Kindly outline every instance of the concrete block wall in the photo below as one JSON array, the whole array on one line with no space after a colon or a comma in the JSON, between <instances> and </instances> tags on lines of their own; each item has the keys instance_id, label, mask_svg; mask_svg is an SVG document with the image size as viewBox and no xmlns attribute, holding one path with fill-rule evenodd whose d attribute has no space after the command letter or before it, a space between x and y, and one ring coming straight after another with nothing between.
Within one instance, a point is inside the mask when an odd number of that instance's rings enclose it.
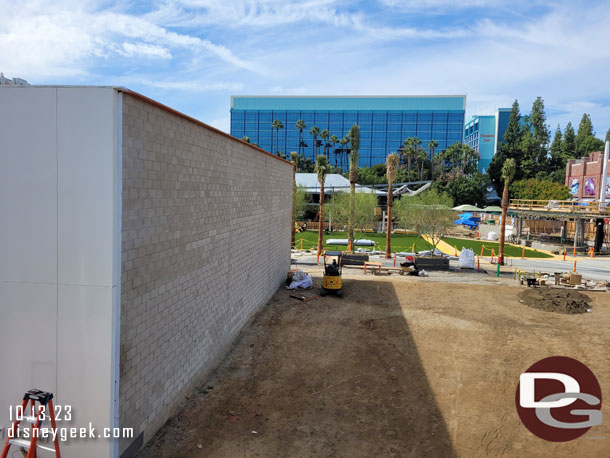
<instances>
[{"instance_id":1,"label":"concrete block wall","mask_svg":"<svg viewBox=\"0 0 610 458\"><path fill-rule=\"evenodd\" d=\"M122 118L122 161L123 165L120 358L120 427L134 427L135 443L131 440L120 443L120 452L127 457L154 435L191 388L217 365L243 327L280 286L290 266L290 247L292 168L288 163L134 95L123 93Z\"/></svg>"}]
</instances>

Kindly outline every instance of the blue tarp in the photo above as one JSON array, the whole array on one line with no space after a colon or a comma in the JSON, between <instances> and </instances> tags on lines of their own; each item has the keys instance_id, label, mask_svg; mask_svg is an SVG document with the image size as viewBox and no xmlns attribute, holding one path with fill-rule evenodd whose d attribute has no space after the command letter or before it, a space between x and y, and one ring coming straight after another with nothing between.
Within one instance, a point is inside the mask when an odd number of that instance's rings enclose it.
<instances>
[{"instance_id":1,"label":"blue tarp","mask_svg":"<svg viewBox=\"0 0 610 458\"><path fill-rule=\"evenodd\" d=\"M455 224L467 226L472 229L478 227L479 222L479 218L472 217L472 213L463 213L457 216L461 217L453 222L455 223Z\"/></svg>"}]
</instances>

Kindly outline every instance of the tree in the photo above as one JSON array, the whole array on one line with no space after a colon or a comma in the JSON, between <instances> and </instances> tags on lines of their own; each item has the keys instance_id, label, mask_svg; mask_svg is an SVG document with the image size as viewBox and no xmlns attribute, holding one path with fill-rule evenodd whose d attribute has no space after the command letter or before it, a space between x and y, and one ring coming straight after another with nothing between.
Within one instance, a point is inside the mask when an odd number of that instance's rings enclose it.
<instances>
[{"instance_id":1,"label":"tree","mask_svg":"<svg viewBox=\"0 0 610 458\"><path fill-rule=\"evenodd\" d=\"M452 209L453 205L452 199L446 193L439 193L434 189L430 189L412 197L402 197L395 205L395 210L399 221L402 226L414 229L418 234L427 236L433 247L433 253L440 241L445 234L448 228L453 227L453 217L454 213Z\"/></svg>"},{"instance_id":2,"label":"tree","mask_svg":"<svg viewBox=\"0 0 610 458\"><path fill-rule=\"evenodd\" d=\"M350 185L350 204L349 213L350 217L348 225L348 251L353 251L355 215L355 185L356 185L359 154L360 138L360 127L355 123L350 129L349 133L351 146L350 163L350 173L349 177Z\"/></svg>"},{"instance_id":3,"label":"tree","mask_svg":"<svg viewBox=\"0 0 610 458\"><path fill-rule=\"evenodd\" d=\"M417 157L417 153L418 153L421 142L417 137L410 137L405 139L403 143L402 149L403 163L404 161L404 155L407 159L407 169L410 175L412 168L412 160Z\"/></svg>"},{"instance_id":4,"label":"tree","mask_svg":"<svg viewBox=\"0 0 610 458\"><path fill-rule=\"evenodd\" d=\"M477 171L469 175L464 175L453 178L444 177L434 182L433 187L440 193L447 193L452 199L454 205L458 205L467 204L482 207L486 205L487 188L489 184L489 180L488 176L480 173Z\"/></svg>"},{"instance_id":5,"label":"tree","mask_svg":"<svg viewBox=\"0 0 610 458\"><path fill-rule=\"evenodd\" d=\"M468 145L464 144L460 144L460 155L462 162L462 173L471 174L476 172L478 168L479 153Z\"/></svg>"},{"instance_id":6,"label":"tree","mask_svg":"<svg viewBox=\"0 0 610 458\"><path fill-rule=\"evenodd\" d=\"M295 126L299 131L299 153L303 155L303 130L307 127L305 123L302 119L298 119L295 125Z\"/></svg>"},{"instance_id":7,"label":"tree","mask_svg":"<svg viewBox=\"0 0 610 458\"><path fill-rule=\"evenodd\" d=\"M460 159L462 152L462 148L460 143L454 143L448 147L445 151L445 155L446 159L451 161L451 167L453 175L456 176L456 164Z\"/></svg>"},{"instance_id":8,"label":"tree","mask_svg":"<svg viewBox=\"0 0 610 458\"><path fill-rule=\"evenodd\" d=\"M292 218L291 241L291 247L295 248L296 239L295 235L296 229L296 209L297 195L296 174L298 163L298 153L294 152L291 152L291 162L293 166L293 184L292 188L293 193L292 204Z\"/></svg>"},{"instance_id":9,"label":"tree","mask_svg":"<svg viewBox=\"0 0 610 458\"><path fill-rule=\"evenodd\" d=\"M370 167L359 167L357 170L357 183L363 185L374 185L383 184L387 183L386 174L386 169L385 164L377 164ZM349 171L343 175L349 179Z\"/></svg>"},{"instance_id":10,"label":"tree","mask_svg":"<svg viewBox=\"0 0 610 458\"><path fill-rule=\"evenodd\" d=\"M246 136L243 136L242 138L242 142L243 141L247 143L250 143L251 142L250 137Z\"/></svg>"},{"instance_id":11,"label":"tree","mask_svg":"<svg viewBox=\"0 0 610 458\"><path fill-rule=\"evenodd\" d=\"M336 170L337 167L337 154L336 149L335 147L337 142L339 142L339 140L337 136L335 135L331 135L333 136L330 136L329 140L333 146L334 162L334 166Z\"/></svg>"},{"instance_id":12,"label":"tree","mask_svg":"<svg viewBox=\"0 0 610 458\"><path fill-rule=\"evenodd\" d=\"M342 138L339 143L342 145L342 149L341 166L343 169L343 157L345 154L346 162L346 169L347 167L347 157L348 153L345 151L347 150L346 146L349 142L349 140L348 136L346 136Z\"/></svg>"},{"instance_id":13,"label":"tree","mask_svg":"<svg viewBox=\"0 0 610 458\"><path fill-rule=\"evenodd\" d=\"M515 149L520 137L521 133L521 126L520 122L521 118L519 103L516 99L513 103L509 120L504 136L504 142L508 147L506 151L513 152L513 155L509 155L509 157L514 157L518 155L518 153Z\"/></svg>"},{"instance_id":14,"label":"tree","mask_svg":"<svg viewBox=\"0 0 610 458\"><path fill-rule=\"evenodd\" d=\"M434 141L436 140L431 140L427 145L430 155L431 179L434 179L434 170L435 158L434 154L435 150L438 146L438 142Z\"/></svg>"},{"instance_id":15,"label":"tree","mask_svg":"<svg viewBox=\"0 0 610 458\"><path fill-rule=\"evenodd\" d=\"M504 136L504 142L499 144L498 151L493 157L487 171L493 185L497 192L501 193L503 188L502 175L502 168L505 161L509 158L515 159L517 167L517 174L516 178L521 178L521 174L520 170L522 157L521 146L521 139L522 131L520 123L521 117L518 101L516 99L513 103L507 127Z\"/></svg>"},{"instance_id":16,"label":"tree","mask_svg":"<svg viewBox=\"0 0 610 458\"><path fill-rule=\"evenodd\" d=\"M272 122L272 128L276 130L276 154L279 149L279 129L283 129L284 128L283 123L279 120L277 119Z\"/></svg>"},{"instance_id":17,"label":"tree","mask_svg":"<svg viewBox=\"0 0 610 458\"><path fill-rule=\"evenodd\" d=\"M544 103L541 97L537 97L532 106L532 110L528 119L533 132L534 146L531 157L532 161L536 164L536 173L540 171L549 171L548 152L548 146L550 139L550 132L546 122L546 115L544 109Z\"/></svg>"},{"instance_id":18,"label":"tree","mask_svg":"<svg viewBox=\"0 0 610 458\"><path fill-rule=\"evenodd\" d=\"M317 254L320 255L322 250L323 241L324 225L324 191L325 179L328 172L329 165L326 156L322 155L317 157L315 169L320 187L319 212L319 219L318 242Z\"/></svg>"},{"instance_id":19,"label":"tree","mask_svg":"<svg viewBox=\"0 0 610 458\"><path fill-rule=\"evenodd\" d=\"M295 219L302 217L305 210L307 206L311 199L311 194L306 191L307 188L302 185L298 185L296 191L296 196L294 206L295 204Z\"/></svg>"},{"instance_id":20,"label":"tree","mask_svg":"<svg viewBox=\"0 0 610 458\"><path fill-rule=\"evenodd\" d=\"M390 260L391 256L391 244L392 222L392 211L393 197L392 186L395 179L400 160L398 155L394 153L395 154L389 154L386 158L386 175L388 184L387 199L387 217L386 240L386 250L385 257Z\"/></svg>"},{"instance_id":21,"label":"tree","mask_svg":"<svg viewBox=\"0 0 610 458\"><path fill-rule=\"evenodd\" d=\"M585 113L582 117L576 135L575 142L577 157L582 157L589 153L583 149L583 142L589 137L594 136L592 123L589 114Z\"/></svg>"},{"instance_id":22,"label":"tree","mask_svg":"<svg viewBox=\"0 0 610 458\"><path fill-rule=\"evenodd\" d=\"M610 129L608 129L608 130L605 137L605 142L609 142L610 140Z\"/></svg>"},{"instance_id":23,"label":"tree","mask_svg":"<svg viewBox=\"0 0 610 458\"><path fill-rule=\"evenodd\" d=\"M567 186L566 186L555 181L532 179L515 181L510 185L509 192L513 199L536 200L566 200L572 197Z\"/></svg>"},{"instance_id":24,"label":"tree","mask_svg":"<svg viewBox=\"0 0 610 458\"><path fill-rule=\"evenodd\" d=\"M417 158L419 169L419 178L421 182L423 179L425 162L428 156L424 150L420 149L417 154Z\"/></svg>"},{"instance_id":25,"label":"tree","mask_svg":"<svg viewBox=\"0 0 610 458\"><path fill-rule=\"evenodd\" d=\"M562 149L562 142L563 136L559 125L558 125L555 132L549 151L550 155L550 166L551 172L564 168L566 164L566 160L563 154Z\"/></svg>"},{"instance_id":26,"label":"tree","mask_svg":"<svg viewBox=\"0 0 610 458\"><path fill-rule=\"evenodd\" d=\"M585 138L581 144L581 148L583 152L583 156L585 156L592 152L597 151L603 151L604 147L604 142L600 139L593 136L588 136L590 137Z\"/></svg>"},{"instance_id":27,"label":"tree","mask_svg":"<svg viewBox=\"0 0 610 458\"><path fill-rule=\"evenodd\" d=\"M324 139L323 140L323 151L324 155L327 159L328 161L329 157L329 156L327 152L327 140L330 135L329 131L326 129L324 129L320 134L320 138Z\"/></svg>"},{"instance_id":28,"label":"tree","mask_svg":"<svg viewBox=\"0 0 610 458\"><path fill-rule=\"evenodd\" d=\"M504 250L505 240L506 220L508 207L509 189L510 184L515 175L516 169L516 161L512 158L507 159L502 168L502 179L504 183L504 188L502 198L502 216L500 237L498 261L502 265L504 265Z\"/></svg>"},{"instance_id":29,"label":"tree","mask_svg":"<svg viewBox=\"0 0 610 458\"><path fill-rule=\"evenodd\" d=\"M598 151L603 149L604 145L603 141L595 137L591 120L589 115L585 113L581 119L575 140L575 144L576 154L578 158L583 157L594 151Z\"/></svg>"},{"instance_id":30,"label":"tree","mask_svg":"<svg viewBox=\"0 0 610 458\"><path fill-rule=\"evenodd\" d=\"M320 133L320 128L316 126L314 126L310 129L309 133L313 136L314 148L314 161L316 160L318 155L317 150L318 145L317 144L317 138Z\"/></svg>"},{"instance_id":31,"label":"tree","mask_svg":"<svg viewBox=\"0 0 610 458\"><path fill-rule=\"evenodd\" d=\"M562 141L562 153L565 160L570 159L577 158L576 147L576 138L574 129L571 123L572 122L568 122L565 129Z\"/></svg>"},{"instance_id":32,"label":"tree","mask_svg":"<svg viewBox=\"0 0 610 458\"><path fill-rule=\"evenodd\" d=\"M521 151L520 167L521 171L520 175L525 178L530 178L535 177L539 170L539 164L537 161L537 146L536 141L528 125L524 124L522 134L519 143L519 147Z\"/></svg>"},{"instance_id":33,"label":"tree","mask_svg":"<svg viewBox=\"0 0 610 458\"><path fill-rule=\"evenodd\" d=\"M354 194L354 214L352 220L355 228L359 228L361 232L372 220L374 210L378 205L377 197L375 193L363 191L359 191ZM347 225L349 229L350 219L350 209L352 198L351 193L339 192L334 197L332 202L333 214L333 221L340 225Z\"/></svg>"}]
</instances>

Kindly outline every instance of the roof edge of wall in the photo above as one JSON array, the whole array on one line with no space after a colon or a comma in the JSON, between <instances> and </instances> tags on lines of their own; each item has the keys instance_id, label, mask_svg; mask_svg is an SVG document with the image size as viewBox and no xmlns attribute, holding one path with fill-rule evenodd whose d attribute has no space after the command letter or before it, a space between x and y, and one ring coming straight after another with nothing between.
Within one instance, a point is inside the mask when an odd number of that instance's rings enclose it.
<instances>
[{"instance_id":1,"label":"roof edge of wall","mask_svg":"<svg viewBox=\"0 0 610 458\"><path fill-rule=\"evenodd\" d=\"M117 87L116 90L123 93L127 94L177 116L194 123L200 126L213 131L223 136L247 146L256 150L259 152L290 165L292 168L292 163L271 153L266 151L261 148L246 142L231 135L221 130L183 113L148 97L127 88Z\"/></svg>"}]
</instances>

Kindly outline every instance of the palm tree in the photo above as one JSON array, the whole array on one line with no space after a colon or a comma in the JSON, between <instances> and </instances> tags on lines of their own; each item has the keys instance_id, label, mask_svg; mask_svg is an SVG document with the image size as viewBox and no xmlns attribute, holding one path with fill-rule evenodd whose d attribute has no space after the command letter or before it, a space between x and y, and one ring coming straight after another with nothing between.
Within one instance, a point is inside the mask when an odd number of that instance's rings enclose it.
<instances>
[{"instance_id":1,"label":"palm tree","mask_svg":"<svg viewBox=\"0 0 610 458\"><path fill-rule=\"evenodd\" d=\"M386 161L386 174L388 183L387 200L387 217L386 240L386 250L385 257L390 260L391 257L391 243L392 221L392 214L393 196L392 185L396 177L398 165L400 160L398 154L393 153L387 156Z\"/></svg>"},{"instance_id":2,"label":"palm tree","mask_svg":"<svg viewBox=\"0 0 610 458\"><path fill-rule=\"evenodd\" d=\"M504 265L505 229L508 205L509 191L509 186L515 175L516 169L516 163L514 159L510 158L505 161L502 168L502 179L504 183L504 186L502 198L502 217L500 238L499 251L499 258L498 262L502 265Z\"/></svg>"},{"instance_id":3,"label":"palm tree","mask_svg":"<svg viewBox=\"0 0 610 458\"><path fill-rule=\"evenodd\" d=\"M360 127L355 123L350 129L349 133L351 146L350 165L349 179L350 183L350 198L349 207L348 230L348 251L353 251L354 235L355 207L355 187L358 175L357 174L359 153L360 135Z\"/></svg>"},{"instance_id":4,"label":"palm tree","mask_svg":"<svg viewBox=\"0 0 610 458\"><path fill-rule=\"evenodd\" d=\"M310 129L309 133L313 136L314 144L314 160L318 159L317 158L317 138L320 133L320 128L316 126L314 126Z\"/></svg>"},{"instance_id":5,"label":"palm tree","mask_svg":"<svg viewBox=\"0 0 610 458\"><path fill-rule=\"evenodd\" d=\"M433 181L434 177L434 156L435 148L437 148L438 144L435 140L431 140L427 145L430 155L431 178Z\"/></svg>"},{"instance_id":6,"label":"palm tree","mask_svg":"<svg viewBox=\"0 0 610 458\"><path fill-rule=\"evenodd\" d=\"M302 119L299 119L296 123L296 127L299 131L299 153L302 153L302 150L301 150L303 142L303 130L307 127L305 123Z\"/></svg>"},{"instance_id":7,"label":"palm tree","mask_svg":"<svg viewBox=\"0 0 610 458\"><path fill-rule=\"evenodd\" d=\"M407 168L410 175L412 168L412 159L417 157L421 142L417 137L411 137L404 140L403 145L403 150L404 154L406 154L408 162Z\"/></svg>"},{"instance_id":8,"label":"palm tree","mask_svg":"<svg viewBox=\"0 0 610 458\"><path fill-rule=\"evenodd\" d=\"M451 160L451 165L452 171L455 177L456 173L455 167L456 165L456 160L459 160L461 153L461 148L459 143L455 143L455 144L450 145L445 152L445 154L446 158Z\"/></svg>"},{"instance_id":9,"label":"palm tree","mask_svg":"<svg viewBox=\"0 0 610 458\"><path fill-rule=\"evenodd\" d=\"M464 164L463 168L464 172L468 172L470 165L476 169L479 156L479 153L471 147L467 145L462 145Z\"/></svg>"},{"instance_id":10,"label":"palm tree","mask_svg":"<svg viewBox=\"0 0 610 458\"><path fill-rule=\"evenodd\" d=\"M241 140L247 143L250 143L251 142L250 137L246 136L243 136Z\"/></svg>"},{"instance_id":11,"label":"palm tree","mask_svg":"<svg viewBox=\"0 0 610 458\"><path fill-rule=\"evenodd\" d=\"M418 152L416 157L419 165L420 171L420 181L424 180L423 179L424 169L425 162L428 156L424 150L420 149Z\"/></svg>"},{"instance_id":12,"label":"palm tree","mask_svg":"<svg viewBox=\"0 0 610 458\"><path fill-rule=\"evenodd\" d=\"M279 149L279 129L283 129L284 128L283 123L279 120L277 119L272 122L272 128L276 130L276 154Z\"/></svg>"},{"instance_id":13,"label":"palm tree","mask_svg":"<svg viewBox=\"0 0 610 458\"><path fill-rule=\"evenodd\" d=\"M444 153L445 152L441 151L433 157L433 170L438 170L438 177L442 176L444 169Z\"/></svg>"},{"instance_id":14,"label":"palm tree","mask_svg":"<svg viewBox=\"0 0 610 458\"><path fill-rule=\"evenodd\" d=\"M320 134L320 136L323 140L324 144L323 151L326 158L327 156L327 161L329 158L329 157L327 153L327 140L330 134L328 130L326 129L324 129Z\"/></svg>"},{"instance_id":15,"label":"palm tree","mask_svg":"<svg viewBox=\"0 0 610 458\"><path fill-rule=\"evenodd\" d=\"M291 242L291 247L296 248L295 234L296 230L296 195L297 191L296 180L296 173L298 165L298 153L294 151L290 153L291 158L291 162L293 166L293 170L292 203L292 219Z\"/></svg>"},{"instance_id":16,"label":"palm tree","mask_svg":"<svg viewBox=\"0 0 610 458\"><path fill-rule=\"evenodd\" d=\"M339 140L337 136L336 135L332 135L329 140L332 144L333 145L334 161L334 167L337 168L337 154L335 150L335 146L336 144Z\"/></svg>"},{"instance_id":17,"label":"palm tree","mask_svg":"<svg viewBox=\"0 0 610 458\"><path fill-rule=\"evenodd\" d=\"M328 172L329 167L328 162L326 156L318 156L316 160L315 169L320 187L319 212L319 220L318 241L317 254L320 255L322 250L323 243L324 221L323 207L324 205L324 189L325 179Z\"/></svg>"},{"instance_id":18,"label":"palm tree","mask_svg":"<svg viewBox=\"0 0 610 458\"><path fill-rule=\"evenodd\" d=\"M343 158L344 152L347 159L347 152L346 154L345 152L346 150L346 146L349 142L349 140L348 136L344 136L339 142L342 146L341 169L342 168L343 170ZM347 165L347 160L346 162L346 167Z\"/></svg>"}]
</instances>

